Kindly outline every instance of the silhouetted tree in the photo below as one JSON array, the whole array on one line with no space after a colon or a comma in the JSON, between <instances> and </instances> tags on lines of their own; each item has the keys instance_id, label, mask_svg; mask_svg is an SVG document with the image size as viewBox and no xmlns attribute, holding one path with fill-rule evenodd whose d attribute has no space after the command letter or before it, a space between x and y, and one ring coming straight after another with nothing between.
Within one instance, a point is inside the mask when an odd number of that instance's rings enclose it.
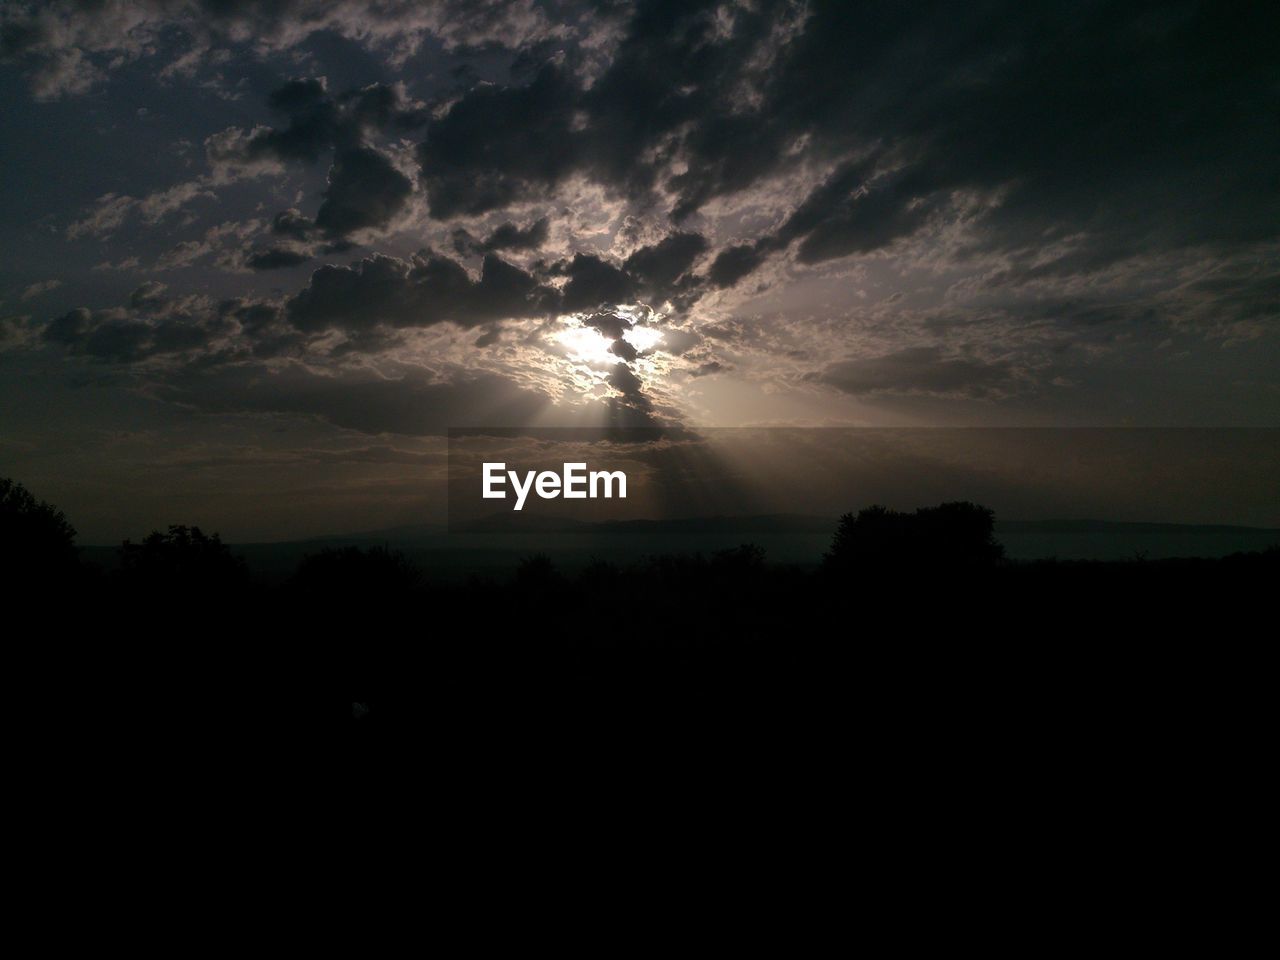
<instances>
[{"instance_id":1,"label":"silhouetted tree","mask_svg":"<svg viewBox=\"0 0 1280 960\"><path fill-rule=\"evenodd\" d=\"M1003 557L1003 547L994 539L994 514L990 509L968 502L948 502L935 507L918 509L912 514L895 511L876 505L841 517L824 564L828 570L858 569L863 572L907 568L930 568L951 570L988 568Z\"/></svg>"},{"instance_id":2,"label":"silhouetted tree","mask_svg":"<svg viewBox=\"0 0 1280 960\"><path fill-rule=\"evenodd\" d=\"M766 555L765 550L759 545L752 543L745 543L736 547L717 551L712 555L711 564L713 569L737 574L754 573L763 569Z\"/></svg>"},{"instance_id":3,"label":"silhouetted tree","mask_svg":"<svg viewBox=\"0 0 1280 960\"><path fill-rule=\"evenodd\" d=\"M622 570L615 564L599 558L593 558L589 564L580 572L578 579L580 586L590 594L615 590L623 579Z\"/></svg>"},{"instance_id":4,"label":"silhouetted tree","mask_svg":"<svg viewBox=\"0 0 1280 960\"><path fill-rule=\"evenodd\" d=\"M158 592L158 600L169 596L197 593L217 593L223 596L248 586L248 572L243 560L233 555L217 534L206 535L197 527L171 525L166 534L155 530L140 543L125 540L120 549L121 576L127 585Z\"/></svg>"},{"instance_id":5,"label":"silhouetted tree","mask_svg":"<svg viewBox=\"0 0 1280 960\"><path fill-rule=\"evenodd\" d=\"M764 578L766 571L764 549L755 543L746 543L733 548L719 550L712 553L708 565L708 574L712 581L739 590L748 589L759 583Z\"/></svg>"},{"instance_id":6,"label":"silhouetted tree","mask_svg":"<svg viewBox=\"0 0 1280 960\"><path fill-rule=\"evenodd\" d=\"M7 583L13 583L15 579L24 583L57 582L62 586L62 578L77 572L79 567L78 551L74 543L76 532L62 512L47 502L38 500L19 483L9 478L0 478L0 567Z\"/></svg>"},{"instance_id":7,"label":"silhouetted tree","mask_svg":"<svg viewBox=\"0 0 1280 960\"><path fill-rule=\"evenodd\" d=\"M515 583L520 589L543 590L561 586L562 579L550 558L542 554L527 556L521 560L516 570Z\"/></svg>"},{"instance_id":8,"label":"silhouetted tree","mask_svg":"<svg viewBox=\"0 0 1280 960\"><path fill-rule=\"evenodd\" d=\"M916 517L930 561L947 566L989 567L1004 557L1003 547L994 537L995 514L991 509L966 501L955 501L941 504L933 508L921 508L916 511Z\"/></svg>"}]
</instances>

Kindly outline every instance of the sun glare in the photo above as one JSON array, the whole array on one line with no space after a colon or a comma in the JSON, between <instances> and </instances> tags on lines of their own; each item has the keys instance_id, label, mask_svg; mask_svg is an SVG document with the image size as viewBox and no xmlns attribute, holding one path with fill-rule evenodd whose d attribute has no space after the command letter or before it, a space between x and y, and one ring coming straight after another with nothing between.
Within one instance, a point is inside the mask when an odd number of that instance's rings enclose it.
<instances>
[{"instance_id":1,"label":"sun glare","mask_svg":"<svg viewBox=\"0 0 1280 960\"><path fill-rule=\"evenodd\" d=\"M572 361L595 366L604 365L610 367L626 359L619 351L615 350L613 341L593 326L587 325L586 317L579 315L561 317L563 328L552 335L552 339L564 348L566 356ZM616 314L632 326L623 331L621 339L642 355L660 344L663 339L663 332L656 327L643 324L640 320L649 319L652 313L646 306L618 306Z\"/></svg>"},{"instance_id":2,"label":"sun glare","mask_svg":"<svg viewBox=\"0 0 1280 960\"><path fill-rule=\"evenodd\" d=\"M623 338L641 353L650 350L663 340L663 333L656 328L636 325L624 333Z\"/></svg>"},{"instance_id":3,"label":"sun glare","mask_svg":"<svg viewBox=\"0 0 1280 960\"><path fill-rule=\"evenodd\" d=\"M655 324L663 317L644 304L615 306L613 316L623 322L615 326L601 322L600 314L589 313L560 316L560 328L548 337L557 345L569 368L560 370L564 382L581 396L599 396L616 391L616 369L623 364L648 390L664 380L672 365L672 358L661 351L665 333ZM616 341L608 335L615 329L621 329L621 337Z\"/></svg>"},{"instance_id":4,"label":"sun glare","mask_svg":"<svg viewBox=\"0 0 1280 960\"><path fill-rule=\"evenodd\" d=\"M592 365L610 365L617 362L619 358L610 352L611 343L595 329L578 325L567 327L554 335L553 339L565 348L566 354L571 361Z\"/></svg>"}]
</instances>

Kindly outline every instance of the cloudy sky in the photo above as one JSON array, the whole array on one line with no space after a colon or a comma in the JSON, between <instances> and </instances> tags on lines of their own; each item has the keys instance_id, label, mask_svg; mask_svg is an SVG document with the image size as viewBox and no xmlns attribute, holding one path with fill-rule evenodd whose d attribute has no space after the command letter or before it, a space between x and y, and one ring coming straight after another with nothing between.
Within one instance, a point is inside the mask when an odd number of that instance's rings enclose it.
<instances>
[{"instance_id":1,"label":"cloudy sky","mask_svg":"<svg viewBox=\"0 0 1280 960\"><path fill-rule=\"evenodd\" d=\"M1272 4L717 2L628 3L104 1L0 5L0 469L66 509L88 542L113 540L171 522L199 522L239 539L284 537L419 521L437 511L446 429L452 426L744 425L987 426L1280 426L1280 57L1280 16Z\"/></svg>"}]
</instances>

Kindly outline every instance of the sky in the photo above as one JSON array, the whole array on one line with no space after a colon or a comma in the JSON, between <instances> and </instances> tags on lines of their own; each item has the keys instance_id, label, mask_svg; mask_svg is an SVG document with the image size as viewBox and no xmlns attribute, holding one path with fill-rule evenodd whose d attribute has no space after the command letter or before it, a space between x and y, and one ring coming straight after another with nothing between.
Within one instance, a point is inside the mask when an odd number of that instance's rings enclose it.
<instances>
[{"instance_id":1,"label":"sky","mask_svg":"<svg viewBox=\"0 0 1280 960\"><path fill-rule=\"evenodd\" d=\"M0 470L65 509L87 542L108 542L172 523L200 523L233 539L279 539L440 519L449 427L1280 427L1280 56L1280 11L1272 4L719 2L715 3L110 1L5 3L0 9Z\"/></svg>"}]
</instances>

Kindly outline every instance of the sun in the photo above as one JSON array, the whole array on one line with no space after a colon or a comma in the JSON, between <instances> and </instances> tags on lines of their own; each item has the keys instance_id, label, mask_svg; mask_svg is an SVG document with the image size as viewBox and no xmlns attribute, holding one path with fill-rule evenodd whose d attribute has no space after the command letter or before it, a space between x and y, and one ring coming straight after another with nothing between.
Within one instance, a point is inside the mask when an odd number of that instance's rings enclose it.
<instances>
[{"instance_id":1,"label":"sun","mask_svg":"<svg viewBox=\"0 0 1280 960\"><path fill-rule=\"evenodd\" d=\"M563 347L569 360L591 366L610 365L618 361L617 355L610 352L611 342L593 328L580 325L578 320L579 325L569 325L553 334L552 339ZM562 322L571 323L578 318L563 318Z\"/></svg>"},{"instance_id":2,"label":"sun","mask_svg":"<svg viewBox=\"0 0 1280 960\"><path fill-rule=\"evenodd\" d=\"M625 342L635 353L635 358L628 358L629 351L619 350L615 341L588 322L594 314L589 313L560 316L561 327L550 338L564 349L566 357L571 361L595 366L599 365L612 366L621 361L635 364L636 360L660 347L665 334L652 322L662 317L643 304L616 306L612 312L624 326L620 340Z\"/></svg>"},{"instance_id":3,"label":"sun","mask_svg":"<svg viewBox=\"0 0 1280 960\"><path fill-rule=\"evenodd\" d=\"M623 338L634 347L639 353L644 354L656 348L665 339L662 331L654 327L637 325L624 333Z\"/></svg>"}]
</instances>

